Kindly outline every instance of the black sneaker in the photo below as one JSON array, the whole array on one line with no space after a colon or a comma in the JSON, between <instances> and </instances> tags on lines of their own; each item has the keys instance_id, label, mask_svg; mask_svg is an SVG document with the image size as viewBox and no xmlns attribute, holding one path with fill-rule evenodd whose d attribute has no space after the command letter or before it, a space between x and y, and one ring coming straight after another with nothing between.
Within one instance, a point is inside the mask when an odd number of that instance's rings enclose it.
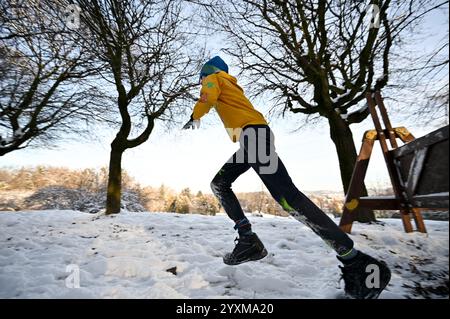
<instances>
[{"instance_id":1,"label":"black sneaker","mask_svg":"<svg viewBox=\"0 0 450 319\"><path fill-rule=\"evenodd\" d=\"M264 258L267 254L267 250L265 249L263 244L255 233L247 236L243 236L235 239L236 245L232 253L227 253L223 258L224 263L228 265L237 265L245 262L258 260Z\"/></svg>"},{"instance_id":2,"label":"black sneaker","mask_svg":"<svg viewBox=\"0 0 450 319\"><path fill-rule=\"evenodd\" d=\"M340 266L345 285L345 293L349 298L360 299L376 299L389 283L391 277L391 273L388 267L384 261L379 261L372 257L358 251L358 255L350 261L346 261L338 257L341 262L343 262L344 266Z\"/></svg>"}]
</instances>

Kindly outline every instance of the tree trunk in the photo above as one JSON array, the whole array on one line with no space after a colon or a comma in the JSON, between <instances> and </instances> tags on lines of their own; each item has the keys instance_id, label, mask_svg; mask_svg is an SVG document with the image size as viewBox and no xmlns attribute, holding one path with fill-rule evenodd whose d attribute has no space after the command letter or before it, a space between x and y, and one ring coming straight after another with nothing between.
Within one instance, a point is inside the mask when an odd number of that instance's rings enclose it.
<instances>
[{"instance_id":1,"label":"tree trunk","mask_svg":"<svg viewBox=\"0 0 450 319\"><path fill-rule=\"evenodd\" d=\"M122 178L121 169L121 165L122 155L125 149L115 146L115 140L111 147L108 183L107 192L106 213L107 215L112 214L119 213L121 206L121 176Z\"/></svg>"},{"instance_id":2,"label":"tree trunk","mask_svg":"<svg viewBox=\"0 0 450 319\"><path fill-rule=\"evenodd\" d=\"M341 178L345 194L347 194L349 187L354 167L357 157L357 153L352 133L348 124L336 113L332 112L328 119L330 127L330 132L331 138L335 145L338 156ZM373 211L365 209L358 209L354 212L355 216L355 220L361 222L369 222L376 221L375 215ZM367 196L367 190L365 187L361 192L361 196Z\"/></svg>"}]
</instances>

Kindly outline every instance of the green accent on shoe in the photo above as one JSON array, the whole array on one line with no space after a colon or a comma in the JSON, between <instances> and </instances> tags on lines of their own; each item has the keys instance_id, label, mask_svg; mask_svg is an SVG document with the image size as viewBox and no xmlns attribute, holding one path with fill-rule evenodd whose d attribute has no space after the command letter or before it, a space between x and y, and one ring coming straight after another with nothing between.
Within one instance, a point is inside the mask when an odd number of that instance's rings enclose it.
<instances>
[{"instance_id":1,"label":"green accent on shoe","mask_svg":"<svg viewBox=\"0 0 450 319\"><path fill-rule=\"evenodd\" d=\"M354 253L354 249L353 248L351 249L346 253L339 256L342 258L343 256L344 258L352 253Z\"/></svg>"},{"instance_id":2,"label":"green accent on shoe","mask_svg":"<svg viewBox=\"0 0 450 319\"><path fill-rule=\"evenodd\" d=\"M279 203L280 203L280 204L285 211L290 212L296 210L289 205L284 197L282 197Z\"/></svg>"},{"instance_id":3,"label":"green accent on shoe","mask_svg":"<svg viewBox=\"0 0 450 319\"><path fill-rule=\"evenodd\" d=\"M353 248L347 252L342 255L339 255L338 258L341 262L345 264L348 263L353 262L358 255L359 253L359 251Z\"/></svg>"},{"instance_id":4,"label":"green accent on shoe","mask_svg":"<svg viewBox=\"0 0 450 319\"><path fill-rule=\"evenodd\" d=\"M220 172L219 170L218 175L222 175L225 171L224 169L220 169Z\"/></svg>"},{"instance_id":5,"label":"green accent on shoe","mask_svg":"<svg viewBox=\"0 0 450 319\"><path fill-rule=\"evenodd\" d=\"M212 82L207 82L207 84L206 84L208 88L213 88L214 87L214 83Z\"/></svg>"}]
</instances>

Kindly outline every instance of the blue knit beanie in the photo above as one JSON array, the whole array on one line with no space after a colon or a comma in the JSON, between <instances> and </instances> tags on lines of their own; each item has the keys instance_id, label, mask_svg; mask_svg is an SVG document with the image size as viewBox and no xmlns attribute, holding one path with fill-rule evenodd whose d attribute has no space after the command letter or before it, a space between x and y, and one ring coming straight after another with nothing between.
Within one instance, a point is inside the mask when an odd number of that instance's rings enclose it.
<instances>
[{"instance_id":1,"label":"blue knit beanie","mask_svg":"<svg viewBox=\"0 0 450 319\"><path fill-rule=\"evenodd\" d=\"M200 79L205 76L221 71L226 71L224 72L228 73L228 66L219 56L215 56L204 64L201 70L200 75Z\"/></svg>"}]
</instances>

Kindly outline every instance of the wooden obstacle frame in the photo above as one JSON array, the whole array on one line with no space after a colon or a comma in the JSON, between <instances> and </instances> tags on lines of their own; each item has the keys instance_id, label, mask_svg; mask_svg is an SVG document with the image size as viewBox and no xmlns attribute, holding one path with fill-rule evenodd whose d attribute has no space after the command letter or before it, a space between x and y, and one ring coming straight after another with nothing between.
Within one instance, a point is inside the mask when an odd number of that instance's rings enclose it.
<instances>
[{"instance_id":1,"label":"wooden obstacle frame","mask_svg":"<svg viewBox=\"0 0 450 319\"><path fill-rule=\"evenodd\" d=\"M449 127L445 126L427 135L417 139L404 127L393 128L391 124L380 92L367 92L366 97L369 109L376 129L364 132L362 144L354 169L348 191L346 195L340 226L347 233L351 232L355 214L358 209L379 210L399 210L405 231L410 232L414 231L410 218L414 219L417 231L426 233L426 229L420 209L449 209L449 174L448 167ZM364 188L364 181L375 141L380 143L394 193L393 196L372 196L360 197ZM396 139L400 140L405 144L399 147ZM378 112L380 113L385 129L382 126ZM391 148L387 146L389 141Z\"/></svg>"}]
</instances>

